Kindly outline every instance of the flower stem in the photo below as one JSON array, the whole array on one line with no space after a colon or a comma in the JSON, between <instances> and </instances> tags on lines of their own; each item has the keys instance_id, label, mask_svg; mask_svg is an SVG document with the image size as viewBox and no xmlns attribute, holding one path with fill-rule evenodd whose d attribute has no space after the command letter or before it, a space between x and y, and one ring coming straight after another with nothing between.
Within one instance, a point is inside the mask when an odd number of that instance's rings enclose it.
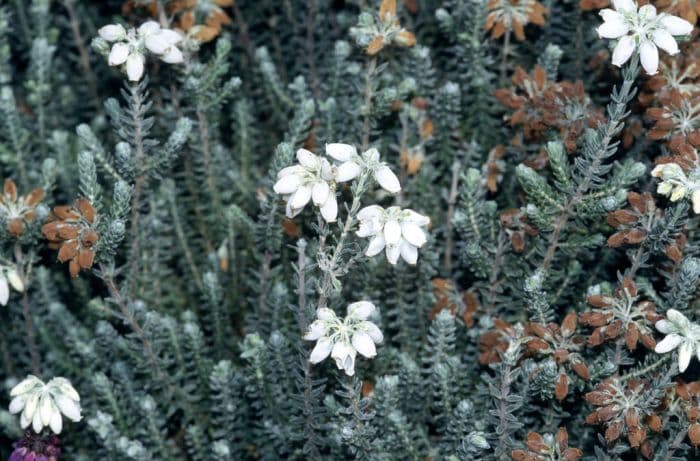
<instances>
[{"instance_id":1,"label":"flower stem","mask_svg":"<svg viewBox=\"0 0 700 461\"><path fill-rule=\"evenodd\" d=\"M502 50L502 57L500 65L500 80L502 85L504 85L506 80L507 65L508 57L510 50L511 36L511 32L510 28L506 28L504 39L504 42Z\"/></svg>"},{"instance_id":2,"label":"flower stem","mask_svg":"<svg viewBox=\"0 0 700 461\"><path fill-rule=\"evenodd\" d=\"M24 256L22 252L20 244L16 243L14 248L16 261L18 269L18 273L24 286L21 301L26 333L25 339L30 353L32 373L40 377L41 363L40 356L36 340L36 332L30 306L29 299L27 294L28 286L28 281L23 269L23 262Z\"/></svg>"},{"instance_id":3,"label":"flower stem","mask_svg":"<svg viewBox=\"0 0 700 461\"><path fill-rule=\"evenodd\" d=\"M142 342L145 354L147 358L154 370L156 375L160 377L161 371L158 361L151 344L143 330L136 320L131 312L126 305L116 284L110 272L101 262L100 269L102 278L112 298L119 308L125 320Z\"/></svg>"},{"instance_id":4,"label":"flower stem","mask_svg":"<svg viewBox=\"0 0 700 461\"><path fill-rule=\"evenodd\" d=\"M324 272L323 282L320 288L320 294L318 304L318 308L326 307L329 294L333 289L332 282L336 275L339 260L344 247L345 241L354 223L355 217L360 208L362 196L366 189L368 179L370 175L366 170L361 175L353 192L353 200L347 217L337 243L335 247L328 266L322 269Z\"/></svg>"},{"instance_id":5,"label":"flower stem","mask_svg":"<svg viewBox=\"0 0 700 461\"><path fill-rule=\"evenodd\" d=\"M362 150L364 151L368 149L370 141L371 123L371 107L373 94L372 79L375 73L377 65L377 61L376 58L372 58L368 65L365 85L364 94L364 108L363 106L364 116L362 134Z\"/></svg>"}]
</instances>

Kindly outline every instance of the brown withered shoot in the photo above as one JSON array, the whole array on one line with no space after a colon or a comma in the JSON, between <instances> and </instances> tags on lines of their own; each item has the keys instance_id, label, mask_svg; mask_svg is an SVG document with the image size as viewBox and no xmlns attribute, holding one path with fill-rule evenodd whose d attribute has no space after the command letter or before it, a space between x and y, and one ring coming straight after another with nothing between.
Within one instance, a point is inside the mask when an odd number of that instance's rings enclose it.
<instances>
[{"instance_id":1,"label":"brown withered shoot","mask_svg":"<svg viewBox=\"0 0 700 461\"><path fill-rule=\"evenodd\" d=\"M43 198L45 194L43 188L37 188L33 190L26 196L19 196L16 185L12 179L6 179L4 183L3 192L0 196L0 219L6 222L6 228L8 233L14 237L18 237L22 235L27 224L32 222L36 217L37 212L36 208Z\"/></svg>"},{"instance_id":2,"label":"brown withered shoot","mask_svg":"<svg viewBox=\"0 0 700 461\"><path fill-rule=\"evenodd\" d=\"M554 436L550 434L541 435L535 432L531 432L526 436L525 445L526 449L516 449L511 452L511 456L514 461L578 461L583 455L582 449L569 447L569 436L566 428L560 427Z\"/></svg>"},{"instance_id":3,"label":"brown withered shoot","mask_svg":"<svg viewBox=\"0 0 700 461\"><path fill-rule=\"evenodd\" d=\"M58 260L63 263L68 262L71 276L76 278L80 271L92 267L95 256L95 247L99 238L96 228L98 218L95 210L91 203L85 198L79 198L73 206L58 206L54 208L49 221L43 226L42 231L45 237L51 242L50 246L58 250Z\"/></svg>"},{"instance_id":4,"label":"brown withered shoot","mask_svg":"<svg viewBox=\"0 0 700 461\"><path fill-rule=\"evenodd\" d=\"M654 336L654 323L662 318L656 311L654 303L647 301L638 301L638 292L635 282L626 277L613 297L599 294L589 296L587 300L594 309L580 314L580 323L595 328L588 340L589 346L598 346L607 341L613 341L620 337L624 338L625 344L630 351L634 351L640 341L648 350L654 350L656 343Z\"/></svg>"},{"instance_id":5,"label":"brown withered shoot","mask_svg":"<svg viewBox=\"0 0 700 461\"><path fill-rule=\"evenodd\" d=\"M555 384L555 397L559 400L566 398L569 388L569 377L566 371L566 367L571 368L581 379L588 380L590 376L589 370L580 353L585 345L585 339L579 335L575 335L577 324L577 316L576 312L571 312L563 320L561 326L554 323L544 325L537 323L530 323L525 330L533 337L525 344L527 350L538 355L550 356L555 362L559 369L559 376Z\"/></svg>"},{"instance_id":6,"label":"brown withered shoot","mask_svg":"<svg viewBox=\"0 0 700 461\"><path fill-rule=\"evenodd\" d=\"M659 417L650 406L649 398L646 394L649 390L649 383L644 380L634 380L624 381L617 378L609 378L596 386L593 391L586 394L586 400L597 408L586 417L586 423L593 425L603 425L605 429L605 438L608 443L612 443L622 436L626 436L628 442L631 447L639 450L642 455L649 459L652 453L652 448L647 438L650 430L655 432L661 429Z\"/></svg>"}]
</instances>

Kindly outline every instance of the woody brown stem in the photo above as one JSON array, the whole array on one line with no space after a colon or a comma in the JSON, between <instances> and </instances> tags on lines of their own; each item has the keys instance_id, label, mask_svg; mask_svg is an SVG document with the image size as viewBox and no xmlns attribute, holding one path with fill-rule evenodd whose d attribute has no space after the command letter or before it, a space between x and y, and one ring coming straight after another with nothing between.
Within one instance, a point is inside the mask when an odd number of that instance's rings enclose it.
<instances>
[{"instance_id":1,"label":"woody brown stem","mask_svg":"<svg viewBox=\"0 0 700 461\"><path fill-rule=\"evenodd\" d=\"M36 341L36 330L34 324L27 292L28 286L28 282L22 268L24 256L20 244L16 242L14 250L16 262L19 269L18 272L24 286L21 299L22 309L26 333L25 338L30 354L32 371L36 376L40 376L41 364L38 348Z\"/></svg>"},{"instance_id":2,"label":"woody brown stem","mask_svg":"<svg viewBox=\"0 0 700 461\"><path fill-rule=\"evenodd\" d=\"M487 298L486 314L490 316L495 308L496 298L498 291L498 287L500 283L499 278L503 255L505 251L507 242L504 231L501 229L498 236L496 251L489 280L489 288Z\"/></svg>"},{"instance_id":3,"label":"woody brown stem","mask_svg":"<svg viewBox=\"0 0 700 461\"><path fill-rule=\"evenodd\" d=\"M213 162L211 156L211 152L209 140L209 133L206 115L201 107L196 112L198 123L199 136L202 144L203 161L205 166L207 186L213 202L213 206L214 210L220 210L223 208L215 180L215 175ZM207 250L211 252L213 248L212 244L207 239L206 242Z\"/></svg>"},{"instance_id":4,"label":"woody brown stem","mask_svg":"<svg viewBox=\"0 0 700 461\"><path fill-rule=\"evenodd\" d=\"M152 346L145 333L132 314L126 305L117 286L111 274L104 265L100 262L100 269L103 280L113 300L119 308L124 319L130 326L133 331L141 341L143 346L144 352L146 357L155 371L156 376L161 376L161 371L158 360L153 351Z\"/></svg>"},{"instance_id":5,"label":"woody brown stem","mask_svg":"<svg viewBox=\"0 0 700 461\"><path fill-rule=\"evenodd\" d=\"M683 443L683 441L686 437L687 433L687 429L682 429L676 436L673 441L669 446L669 450L668 451L662 460L663 461L670 461L675 453L676 449L680 448Z\"/></svg>"},{"instance_id":6,"label":"woody brown stem","mask_svg":"<svg viewBox=\"0 0 700 461\"><path fill-rule=\"evenodd\" d=\"M255 57L254 46L252 41L250 38L248 30L248 25L245 20L240 9L238 2L234 2L233 7L234 15L239 32L239 40L243 47L250 62L255 62Z\"/></svg>"},{"instance_id":7,"label":"woody brown stem","mask_svg":"<svg viewBox=\"0 0 700 461\"><path fill-rule=\"evenodd\" d=\"M400 116L401 128L401 132L399 150L399 165L400 169L399 176L400 184L405 184L408 176L407 166L407 162L402 161L403 155L407 150L409 130L408 118L405 112ZM404 189L401 187L396 197L396 205L400 207L403 202L404 194Z\"/></svg>"},{"instance_id":8,"label":"woody brown stem","mask_svg":"<svg viewBox=\"0 0 700 461\"><path fill-rule=\"evenodd\" d=\"M195 284L200 291L205 291L201 279L200 272L195 263L194 258L190 250L186 236L180 220L174 196L175 192L173 194L169 194L168 200L170 204L170 209L174 227L175 227L176 235L181 246L188 266L190 270Z\"/></svg>"},{"instance_id":9,"label":"woody brown stem","mask_svg":"<svg viewBox=\"0 0 700 461\"><path fill-rule=\"evenodd\" d=\"M377 64L376 58L372 58L368 65L364 93L364 116L362 134L362 150L364 151L368 149L370 140L371 122L371 106L373 94L372 81Z\"/></svg>"},{"instance_id":10,"label":"woody brown stem","mask_svg":"<svg viewBox=\"0 0 700 461\"><path fill-rule=\"evenodd\" d=\"M452 176L450 192L448 203L448 208L446 221L446 242L443 267L447 274L450 274L452 269L452 255L454 242L453 235L453 218L458 195L459 175L461 168L461 164L457 159L452 166Z\"/></svg>"},{"instance_id":11,"label":"woody brown stem","mask_svg":"<svg viewBox=\"0 0 700 461\"><path fill-rule=\"evenodd\" d=\"M305 16L306 22L306 31L305 50L310 78L310 84L315 100L320 100L320 87L318 73L315 58L315 46L314 33L317 29L316 21L317 11L317 4L316 0L307 0L308 8Z\"/></svg>"},{"instance_id":12,"label":"woody brown stem","mask_svg":"<svg viewBox=\"0 0 700 461\"><path fill-rule=\"evenodd\" d=\"M508 57L510 52L511 32L510 28L506 28L504 39L504 42L502 50L502 57L500 67L500 80L502 85L504 85L506 80L507 65Z\"/></svg>"},{"instance_id":13,"label":"woody brown stem","mask_svg":"<svg viewBox=\"0 0 700 461\"><path fill-rule=\"evenodd\" d=\"M87 50L80 29L80 24L74 6L75 0L64 0L63 4L67 11L69 18L69 24L75 45L79 53L79 61L87 83L89 92L96 109L101 112L101 105L99 95L97 89L97 84L94 72L92 68Z\"/></svg>"},{"instance_id":14,"label":"woody brown stem","mask_svg":"<svg viewBox=\"0 0 700 461\"><path fill-rule=\"evenodd\" d=\"M34 325L26 290L22 294L22 305L25 324L27 345L30 351L32 371L35 375L39 376L41 367L40 364L40 358L36 341L36 337Z\"/></svg>"},{"instance_id":15,"label":"woody brown stem","mask_svg":"<svg viewBox=\"0 0 700 461\"><path fill-rule=\"evenodd\" d=\"M132 280L136 280L136 273L138 269L139 245L139 229L141 200L145 179L144 164L145 166L145 154L143 142L144 135L142 129L143 120L139 117L137 117L133 120L134 124L134 145L136 148L135 156L136 170L136 176L134 181L130 219L131 222L130 231L131 244L130 253L131 262L129 276ZM142 95L137 93L137 84L132 84L131 91L137 107L134 108L134 112L139 113L142 102Z\"/></svg>"},{"instance_id":16,"label":"woody brown stem","mask_svg":"<svg viewBox=\"0 0 700 461\"><path fill-rule=\"evenodd\" d=\"M368 178L368 174L362 174L359 178L358 184L356 189L357 193L353 198L352 204L337 243L335 247L328 267L324 269L324 276L318 303L318 308L326 307L331 284L336 272L338 263L344 247L345 241L355 220L355 216L359 210L361 203L361 197L366 187L366 182Z\"/></svg>"}]
</instances>

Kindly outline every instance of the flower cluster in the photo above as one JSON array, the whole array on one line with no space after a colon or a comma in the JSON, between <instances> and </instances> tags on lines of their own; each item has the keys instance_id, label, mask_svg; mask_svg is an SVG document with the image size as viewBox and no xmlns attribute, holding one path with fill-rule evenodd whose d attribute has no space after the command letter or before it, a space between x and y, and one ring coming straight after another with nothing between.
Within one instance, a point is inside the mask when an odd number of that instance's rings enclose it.
<instances>
[{"instance_id":1,"label":"flower cluster","mask_svg":"<svg viewBox=\"0 0 700 461\"><path fill-rule=\"evenodd\" d=\"M311 200L320 210L322 216L328 222L336 222L338 209L335 192L336 182L342 182L342 178L338 178L330 163L327 159L319 157L305 149L299 149L296 156L298 164L283 169L277 174L278 180L273 187L276 193L285 195L287 203L286 208L287 217L292 218L299 214Z\"/></svg>"},{"instance_id":2,"label":"flower cluster","mask_svg":"<svg viewBox=\"0 0 700 461\"><path fill-rule=\"evenodd\" d=\"M522 341L525 337L523 329L520 324L512 325L496 317L493 321L493 329L483 332L479 338L479 362L483 365L491 364L501 362L503 353L505 354L511 345Z\"/></svg>"},{"instance_id":3,"label":"flower cluster","mask_svg":"<svg viewBox=\"0 0 700 461\"><path fill-rule=\"evenodd\" d=\"M625 278L614 296L595 294L590 295L587 300L594 309L580 314L580 323L595 328L588 339L588 344L595 347L607 341L613 341L620 337L624 338L626 346L630 351L634 351L640 341L648 350L653 350L656 345L653 334L652 326L660 317L656 312L654 304L648 301L637 302L638 296L636 284L630 278Z\"/></svg>"},{"instance_id":4,"label":"flower cluster","mask_svg":"<svg viewBox=\"0 0 700 461\"><path fill-rule=\"evenodd\" d=\"M326 222L336 222L338 210L336 196L337 183L352 181L364 171L373 176L380 186L391 193L397 193L401 188L397 177L385 163L380 161L378 150L371 148L360 156L354 146L341 143L326 144L325 153L338 163L333 165L326 158L318 156L306 149L299 149L296 156L298 164L287 167L278 172L278 181L273 185L274 192L285 195L286 203L286 217L292 218L299 214L311 200L317 207Z\"/></svg>"},{"instance_id":5,"label":"flower cluster","mask_svg":"<svg viewBox=\"0 0 700 461\"><path fill-rule=\"evenodd\" d=\"M0 305L5 306L9 300L10 290L10 286L18 292L24 292L24 283L19 273L15 267L9 266L4 266L0 265Z\"/></svg>"},{"instance_id":6,"label":"flower cluster","mask_svg":"<svg viewBox=\"0 0 700 461\"><path fill-rule=\"evenodd\" d=\"M77 422L81 420L80 396L69 381L64 378L57 377L46 383L32 375L28 377L14 387L10 394L13 399L10 404L9 411L13 414L21 413L20 424L22 428L26 428L31 424L34 431L39 434L45 426L50 427L54 433L59 434L63 428L62 414L72 421Z\"/></svg>"},{"instance_id":7,"label":"flower cluster","mask_svg":"<svg viewBox=\"0 0 700 461\"><path fill-rule=\"evenodd\" d=\"M605 428L605 439L608 443L612 443L625 433L629 444L633 448L639 448L642 454L649 460L651 452L651 446L647 439L648 429L658 432L661 428L661 419L653 412L654 401L648 398L649 383L642 380L635 380L623 381L612 377L595 386L594 390L586 394L585 399L597 408L586 417L586 423L591 424L603 424Z\"/></svg>"},{"instance_id":8,"label":"flower cluster","mask_svg":"<svg viewBox=\"0 0 700 461\"><path fill-rule=\"evenodd\" d=\"M317 342L310 356L310 362L316 364L322 361L330 355L335 360L337 367L350 376L354 375L355 369L355 359L358 352L366 358L372 358L377 354L375 345L383 342L383 335L380 329L371 321L367 320L376 310L375 305L367 301L361 301L350 304L347 308L347 316L343 319L338 318L334 311L328 308L319 308L316 313L317 318L309 327L308 332L304 335L304 339Z\"/></svg>"},{"instance_id":9,"label":"flower cluster","mask_svg":"<svg viewBox=\"0 0 700 461\"><path fill-rule=\"evenodd\" d=\"M435 303L427 317L432 321L443 310L447 309L451 314L460 316L465 326L469 328L474 326L476 314L481 307L475 293L468 291L460 292L453 281L438 277L431 280L433 295L435 298Z\"/></svg>"},{"instance_id":10,"label":"flower cluster","mask_svg":"<svg viewBox=\"0 0 700 461\"><path fill-rule=\"evenodd\" d=\"M697 148L700 148L700 93L694 93L690 95L684 95L678 90L669 91L667 96L658 99L663 105L659 107L652 107L647 110L647 114L655 123L647 136L652 140L665 140L668 148L674 156L673 160L679 163L685 168L693 168L697 163Z\"/></svg>"},{"instance_id":11,"label":"flower cluster","mask_svg":"<svg viewBox=\"0 0 700 461\"><path fill-rule=\"evenodd\" d=\"M631 208L620 209L607 213L606 222L617 231L607 239L607 245L614 248L626 245L634 245L643 242L647 237L650 225L662 217L662 210L657 207L651 194L647 192L641 194L634 192L629 192L627 198Z\"/></svg>"},{"instance_id":12,"label":"flower cluster","mask_svg":"<svg viewBox=\"0 0 700 461\"><path fill-rule=\"evenodd\" d=\"M697 177L700 171L696 170L692 170L689 178L678 163L664 163L656 166L652 171L651 176L662 179L657 188L657 192L662 195L670 195L670 200L674 202L679 200L689 195L693 206L693 210L696 214L700 212L700 178Z\"/></svg>"},{"instance_id":13,"label":"flower cluster","mask_svg":"<svg viewBox=\"0 0 700 461\"><path fill-rule=\"evenodd\" d=\"M21 439L14 444L13 449L8 461L59 461L61 453L60 441L58 437L54 435L43 436L27 431Z\"/></svg>"},{"instance_id":14,"label":"flower cluster","mask_svg":"<svg viewBox=\"0 0 700 461\"><path fill-rule=\"evenodd\" d=\"M43 226L42 231L45 237L51 242L50 246L59 249L58 258L61 263L69 261L69 269L72 277L77 277L81 270L91 268L95 257L95 246L98 242L99 236L96 230L97 218L96 211L87 199L81 198L76 201L75 206L58 206L54 208L50 221Z\"/></svg>"},{"instance_id":15,"label":"flower cluster","mask_svg":"<svg viewBox=\"0 0 700 461\"><path fill-rule=\"evenodd\" d=\"M357 216L359 223L358 236L371 238L365 254L369 257L374 256L384 250L389 263L395 265L400 257L409 264L417 264L417 250L425 244L427 239L423 228L430 224L430 219L412 210L393 206L385 209L377 205L370 205L359 211Z\"/></svg>"},{"instance_id":16,"label":"flower cluster","mask_svg":"<svg viewBox=\"0 0 700 461\"><path fill-rule=\"evenodd\" d=\"M577 461L584 455L581 449L569 447L569 436L566 428L560 427L556 435L546 434L543 436L535 432L531 432L526 436L525 445L527 449L517 449L512 451L511 456L514 461L545 461L550 460Z\"/></svg>"},{"instance_id":17,"label":"flower cluster","mask_svg":"<svg viewBox=\"0 0 700 461\"><path fill-rule=\"evenodd\" d=\"M582 82L578 81L574 83L568 81L554 82L548 81L545 69L537 65L529 75L522 67L517 67L512 77L513 89L502 88L493 93L499 102L513 111L508 120L512 126L522 125L525 140L530 141L544 140L546 133L550 130L558 131L569 153L575 150L577 141L586 128L595 126L604 119L601 111L593 105L583 86Z\"/></svg>"},{"instance_id":18,"label":"flower cluster","mask_svg":"<svg viewBox=\"0 0 700 461\"><path fill-rule=\"evenodd\" d=\"M413 47L416 43L415 35L402 27L397 16L397 4L396 0L382 0L377 17L364 13L360 15L358 25L350 29L350 33L354 38L358 45L365 48L367 55L375 55L384 48L393 44L403 47Z\"/></svg>"},{"instance_id":19,"label":"flower cluster","mask_svg":"<svg viewBox=\"0 0 700 461\"><path fill-rule=\"evenodd\" d=\"M700 446L700 381L695 381L687 383L679 380L675 385L669 388L665 403L670 409L675 412L681 422L681 426L687 425L687 431L688 439L694 447ZM683 421L683 415L687 421L684 425Z\"/></svg>"},{"instance_id":20,"label":"flower cluster","mask_svg":"<svg viewBox=\"0 0 700 461\"><path fill-rule=\"evenodd\" d=\"M545 24L545 17L547 10L538 0L489 0L487 8L489 12L484 29L491 32L491 37L495 39L499 38L507 32L512 31L517 39L521 41L525 39L524 27L530 23L542 26Z\"/></svg>"},{"instance_id":21,"label":"flower cluster","mask_svg":"<svg viewBox=\"0 0 700 461\"><path fill-rule=\"evenodd\" d=\"M678 357L679 371L684 372L687 368L690 362L692 355L695 354L700 362L700 325L690 322L688 318L678 311L674 309L669 309L666 313L667 319L662 319L656 322L656 327L658 331L666 335L664 339L657 344L655 348L655 352L660 353L666 353L678 348Z\"/></svg>"},{"instance_id":22,"label":"flower cluster","mask_svg":"<svg viewBox=\"0 0 700 461\"><path fill-rule=\"evenodd\" d=\"M519 209L510 209L501 213L499 220L500 224L506 235L510 237L510 241L513 248L516 253L522 253L525 249L528 235L530 237L538 235L538 230L532 225L524 212Z\"/></svg>"},{"instance_id":23,"label":"flower cluster","mask_svg":"<svg viewBox=\"0 0 700 461\"><path fill-rule=\"evenodd\" d=\"M672 55L678 54L679 49L674 36L684 36L691 33L693 26L689 22L681 18L664 13L658 14L654 5L645 5L638 8L633 0L613 0L615 10L605 8L599 13L605 22L597 30L600 37L619 40L613 52L612 61L614 65L620 67L627 62L635 51L639 52L641 64L645 71L652 75L658 73L659 59L658 47Z\"/></svg>"},{"instance_id":24,"label":"flower cluster","mask_svg":"<svg viewBox=\"0 0 700 461\"><path fill-rule=\"evenodd\" d=\"M231 18L223 9L232 6L235 0L175 0L168 3L168 10L175 15L179 15L177 26L201 42L209 42L221 34L222 27L231 23Z\"/></svg>"},{"instance_id":25,"label":"flower cluster","mask_svg":"<svg viewBox=\"0 0 700 461\"><path fill-rule=\"evenodd\" d=\"M569 387L569 379L564 367L566 363L581 379L588 380L590 376L588 368L580 353L586 341L582 336L574 334L577 327L577 316L575 312L571 312L563 320L561 326L554 323L546 325L532 323L527 326L526 331L533 337L526 342L526 349L536 354L550 356L555 362L559 368L559 376L555 385L555 395L558 400L562 400L567 396Z\"/></svg>"},{"instance_id":26,"label":"flower cluster","mask_svg":"<svg viewBox=\"0 0 700 461\"><path fill-rule=\"evenodd\" d=\"M117 24L107 25L99 29L98 33L102 39L112 44L108 57L109 66L120 66L125 65L127 75L130 81L138 81L143 77L145 62L145 56L149 52L157 56L164 62L171 64L183 63L184 57L177 45L182 39L180 34L174 30L161 28L156 21L147 21L137 29L131 27L128 31L121 25Z\"/></svg>"},{"instance_id":27,"label":"flower cluster","mask_svg":"<svg viewBox=\"0 0 700 461\"><path fill-rule=\"evenodd\" d=\"M37 206L43 198L45 193L43 189L39 188L32 190L27 196L19 196L14 181L10 179L6 179L4 183L3 192L0 196L0 218L7 223L6 227L9 234L15 237L19 237L24 231L26 224L31 222L36 218L37 212Z\"/></svg>"}]
</instances>

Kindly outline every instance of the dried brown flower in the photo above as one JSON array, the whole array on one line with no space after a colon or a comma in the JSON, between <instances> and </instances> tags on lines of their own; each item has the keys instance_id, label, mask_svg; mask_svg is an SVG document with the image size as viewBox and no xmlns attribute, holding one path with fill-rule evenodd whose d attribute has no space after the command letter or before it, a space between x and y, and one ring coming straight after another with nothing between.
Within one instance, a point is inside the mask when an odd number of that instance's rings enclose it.
<instances>
[{"instance_id":1,"label":"dried brown flower","mask_svg":"<svg viewBox=\"0 0 700 461\"><path fill-rule=\"evenodd\" d=\"M646 113L655 123L648 135L650 139L667 141L667 145L674 156L674 160L685 168L694 167L697 160L697 149L700 145L700 92L686 97L676 90L672 90L668 96L660 99L664 106L649 108Z\"/></svg>"},{"instance_id":2,"label":"dried brown flower","mask_svg":"<svg viewBox=\"0 0 700 461\"><path fill-rule=\"evenodd\" d=\"M3 192L0 196L0 219L6 222L6 227L9 234L15 237L19 237L24 231L25 225L33 221L36 216L36 208L44 196L44 190L40 188L35 189L25 196L19 196L16 185L12 179L6 179L4 182Z\"/></svg>"},{"instance_id":3,"label":"dried brown flower","mask_svg":"<svg viewBox=\"0 0 700 461\"><path fill-rule=\"evenodd\" d=\"M500 218L500 223L505 232L510 238L512 247L516 253L522 253L525 249L528 235L530 237L537 235L538 231L529 221L526 215L520 209L510 209L501 213Z\"/></svg>"},{"instance_id":4,"label":"dried brown flower","mask_svg":"<svg viewBox=\"0 0 700 461\"><path fill-rule=\"evenodd\" d=\"M231 23L231 19L224 9L233 5L235 0L176 0L168 4L168 11L172 14L178 16L175 26L186 32L190 32L196 39L202 42L209 42L215 38L220 34L223 27Z\"/></svg>"},{"instance_id":5,"label":"dried brown flower","mask_svg":"<svg viewBox=\"0 0 700 461\"><path fill-rule=\"evenodd\" d=\"M81 198L76 201L75 206L59 206L55 207L49 221L43 226L42 231L45 237L51 242L50 246L58 250L58 260L63 263L68 261L71 277L77 277L80 271L92 267L95 255L95 246L98 242L99 236L96 230L97 218L95 209L87 199Z\"/></svg>"},{"instance_id":6,"label":"dried brown flower","mask_svg":"<svg viewBox=\"0 0 700 461\"><path fill-rule=\"evenodd\" d=\"M545 24L545 17L547 10L538 0L489 0L488 5L488 9L489 13L486 19L484 29L491 32L491 37L497 39L504 35L507 31L513 32L516 38L521 41L525 39L524 27L530 23L542 26Z\"/></svg>"},{"instance_id":7,"label":"dried brown flower","mask_svg":"<svg viewBox=\"0 0 700 461\"><path fill-rule=\"evenodd\" d=\"M493 363L497 363L501 361L501 354L505 352L512 341L518 338L518 334L513 326L500 319L496 318L493 322L495 328L482 334L479 339L479 352L480 350L479 360L481 364L485 365Z\"/></svg>"},{"instance_id":8,"label":"dried brown flower","mask_svg":"<svg viewBox=\"0 0 700 461\"><path fill-rule=\"evenodd\" d=\"M655 0L655 6L661 11L671 14L678 15L690 22L690 23L695 25L700 15L700 0Z\"/></svg>"},{"instance_id":9,"label":"dried brown flower","mask_svg":"<svg viewBox=\"0 0 700 461\"><path fill-rule=\"evenodd\" d=\"M550 460L577 461L582 457L583 453L581 449L569 447L569 437L566 428L560 427L556 435L547 434L543 436L535 432L528 433L525 440L526 449L516 449L511 452L512 459L516 461L546 461Z\"/></svg>"},{"instance_id":10,"label":"dried brown flower","mask_svg":"<svg viewBox=\"0 0 700 461\"><path fill-rule=\"evenodd\" d=\"M651 454L651 448L647 439L647 421L656 414L652 412L646 412L638 408L639 404L646 399L645 393L650 383L642 380L635 380L623 381L616 378L609 378L596 386L593 391L588 393L585 397L588 402L597 408L586 417L586 422L591 425L602 424L605 428L605 438L608 443L613 442L623 435L626 435L628 442L632 448L638 448L646 458Z\"/></svg>"},{"instance_id":11,"label":"dried brown flower","mask_svg":"<svg viewBox=\"0 0 700 461\"><path fill-rule=\"evenodd\" d=\"M577 140L586 127L593 127L603 120L602 112L593 106L581 82L572 83L567 81L557 82L548 81L545 70L538 65L530 74L520 67L516 68L512 80L515 89L499 89L493 94L500 103L514 111L508 118L511 125L522 125L525 139L529 141L543 140L548 130L558 130L568 152L575 150Z\"/></svg>"},{"instance_id":12,"label":"dried brown flower","mask_svg":"<svg viewBox=\"0 0 700 461\"><path fill-rule=\"evenodd\" d=\"M429 320L433 320L438 313L444 309L448 309L452 315L460 315L466 327L471 327L474 323L474 317L476 313L480 308L478 300L474 294L470 292L465 292L460 295L454 284L451 280L442 278L435 278L431 281L433 288L433 292L436 302L428 315Z\"/></svg>"},{"instance_id":13,"label":"dried brown flower","mask_svg":"<svg viewBox=\"0 0 700 461\"><path fill-rule=\"evenodd\" d=\"M365 49L366 54L371 55L375 55L385 47L392 43L402 47L413 47L416 43L416 38L414 34L401 27L397 13L397 4L396 0L382 0L377 17L379 23L374 29L372 33L372 38Z\"/></svg>"},{"instance_id":14,"label":"dried brown flower","mask_svg":"<svg viewBox=\"0 0 700 461\"><path fill-rule=\"evenodd\" d=\"M561 324L551 323L544 325L537 323L530 323L525 330L532 338L524 344L527 350L537 355L545 355L551 357L559 368L559 376L555 385L555 395L558 400L563 400L568 393L569 378L566 367L573 371L581 378L586 380L590 377L588 368L580 354L585 344L585 339L579 335L575 335L577 327L577 316L576 312L570 312L563 320Z\"/></svg>"},{"instance_id":15,"label":"dried brown flower","mask_svg":"<svg viewBox=\"0 0 700 461\"><path fill-rule=\"evenodd\" d=\"M628 199L631 208L621 209L608 213L606 220L608 224L616 230L608 239L607 243L609 247L616 248L625 245L633 245L641 243L645 240L651 225L663 215L663 210L657 207L652 195L647 192L641 194L634 192L628 192Z\"/></svg>"},{"instance_id":16,"label":"dried brown flower","mask_svg":"<svg viewBox=\"0 0 700 461\"><path fill-rule=\"evenodd\" d=\"M579 6L582 11L586 11L599 10L605 8L609 6L610 2L609 0L580 0Z\"/></svg>"},{"instance_id":17,"label":"dried brown flower","mask_svg":"<svg viewBox=\"0 0 700 461\"><path fill-rule=\"evenodd\" d=\"M595 328L588 340L588 345L597 346L607 341L613 341L620 337L624 338L627 348L632 352L640 341L647 349L653 350L656 344L654 337L654 323L662 318L655 310L655 306L652 302L646 301L637 302L638 296L636 284L630 279L625 278L614 296L594 295L588 297L588 303L593 306L592 310L580 314L580 323Z\"/></svg>"}]
</instances>

